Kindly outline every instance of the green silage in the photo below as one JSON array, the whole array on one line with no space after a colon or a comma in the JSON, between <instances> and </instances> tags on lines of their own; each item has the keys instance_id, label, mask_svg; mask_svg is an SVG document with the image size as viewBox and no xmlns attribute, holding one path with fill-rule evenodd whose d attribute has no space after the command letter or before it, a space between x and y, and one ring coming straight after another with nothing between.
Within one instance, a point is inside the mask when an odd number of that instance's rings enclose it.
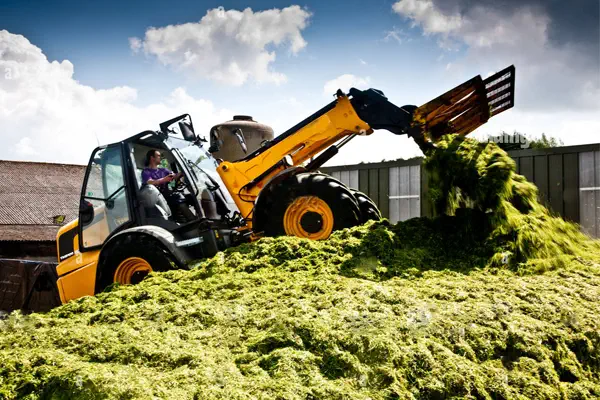
<instances>
[{"instance_id":1,"label":"green silage","mask_svg":"<svg viewBox=\"0 0 600 400\"><path fill-rule=\"evenodd\" d=\"M0 324L0 399L272 399L589 399L600 398L600 268L596 243L578 232L576 227L549 215L531 196L531 186L519 178L495 149L479 149L484 158L474 156L472 143L446 137L440 146L460 146L458 159L439 151L430 155L429 168L439 163L438 185L451 178L443 168L463 169L472 184L479 181L491 188L502 188L502 196L496 198L459 180L436 199L447 213L433 219L419 218L391 225L384 221L337 232L329 240L317 242L288 237L267 238L220 253L211 259L196 263L191 271L174 271L155 275L136 286L113 287L107 292L75 301L44 314L21 315L16 312ZM507 178L505 186L496 181L498 175ZM539 243L550 235L555 244Z\"/></svg>"},{"instance_id":2,"label":"green silage","mask_svg":"<svg viewBox=\"0 0 600 400\"><path fill-rule=\"evenodd\" d=\"M481 228L489 245L495 247L494 255L490 258L490 265L508 264L517 269L537 268L541 270L563 266L574 260L589 257L597 262L600 249L599 241L591 240L581 232L578 226L552 214L546 207L538 202L538 188L516 172L515 162L508 154L493 143L481 143L475 140L455 135L442 137L436 149L431 151L425 161L425 168L429 171L431 189L430 194L438 215L454 215L458 212L477 212L486 225Z\"/></svg>"}]
</instances>

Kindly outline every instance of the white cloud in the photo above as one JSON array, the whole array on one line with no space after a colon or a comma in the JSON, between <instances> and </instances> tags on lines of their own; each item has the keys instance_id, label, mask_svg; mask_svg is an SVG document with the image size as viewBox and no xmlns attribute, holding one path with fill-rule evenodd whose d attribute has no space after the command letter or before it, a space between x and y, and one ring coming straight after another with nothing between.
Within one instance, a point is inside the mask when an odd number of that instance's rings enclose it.
<instances>
[{"instance_id":1,"label":"white cloud","mask_svg":"<svg viewBox=\"0 0 600 400\"><path fill-rule=\"evenodd\" d=\"M395 27L393 27L393 29L385 32L385 35L383 39L384 42L388 42L391 40L395 40L398 44L402 44L405 40L410 40L410 39L406 33L402 30Z\"/></svg>"},{"instance_id":2,"label":"white cloud","mask_svg":"<svg viewBox=\"0 0 600 400\"><path fill-rule=\"evenodd\" d=\"M330 97L334 95L339 88L344 92L347 93L350 88L354 87L360 89L364 89L369 87L370 81L370 77L361 78L351 74L343 74L334 79L327 81L324 86L323 94L328 97Z\"/></svg>"},{"instance_id":3,"label":"white cloud","mask_svg":"<svg viewBox=\"0 0 600 400\"><path fill-rule=\"evenodd\" d=\"M475 135L481 137L498 134L502 131L511 132L516 130L529 136L540 137L542 133L561 139L567 145L598 142L600 135L600 75L597 68L597 59L576 42L557 44L550 39L549 33L554 23L548 12L539 5L522 3L515 7L494 7L494 3L464 3L462 8L457 3L444 0L400 0L394 4L393 11L411 20L414 26L419 26L424 34L436 37L441 48L446 50L467 49L463 54L454 52L452 63L446 63L446 73L453 81L460 82L477 74L488 77L491 71L497 71L511 64L516 66L515 108L494 118L478 129Z\"/></svg>"},{"instance_id":4,"label":"white cloud","mask_svg":"<svg viewBox=\"0 0 600 400\"><path fill-rule=\"evenodd\" d=\"M466 45L466 56L452 63L452 73L466 75L476 67L479 72L496 71L515 63L517 82L517 106L536 111L597 110L600 106L600 76L597 69L597 61L575 44L556 46L549 39L549 31L553 22L545 10L535 5L524 5L507 9L475 4L459 13L459 8L435 0L400 0L393 5L393 11L411 20L415 26L421 27L424 35L435 35L439 40L440 46L447 49Z\"/></svg>"},{"instance_id":5,"label":"white cloud","mask_svg":"<svg viewBox=\"0 0 600 400\"><path fill-rule=\"evenodd\" d=\"M405 135L396 135L384 130L378 130L368 136L361 136L357 137L341 148L339 153L326 164L326 166L357 164L361 162L380 162L384 160L395 160L401 158L405 159L422 155L422 153L413 139L409 138Z\"/></svg>"},{"instance_id":6,"label":"white cloud","mask_svg":"<svg viewBox=\"0 0 600 400\"><path fill-rule=\"evenodd\" d=\"M129 44L131 49L134 53L138 53L141 50L142 46L142 40L136 37L131 37L127 40L129 40Z\"/></svg>"},{"instance_id":7,"label":"white cloud","mask_svg":"<svg viewBox=\"0 0 600 400\"><path fill-rule=\"evenodd\" d=\"M393 4L392 8L394 12L409 17L414 21L414 25L421 25L426 33L442 33L446 34L460 28L463 23L462 18L458 15L451 15L449 16L444 14L436 8L431 0L402 0Z\"/></svg>"},{"instance_id":8,"label":"white cloud","mask_svg":"<svg viewBox=\"0 0 600 400\"><path fill-rule=\"evenodd\" d=\"M31 139L28 137L24 137L17 142L15 146L15 152L20 156L25 157L29 157L35 155L39 154L38 153L33 147Z\"/></svg>"},{"instance_id":9,"label":"white cloud","mask_svg":"<svg viewBox=\"0 0 600 400\"><path fill-rule=\"evenodd\" d=\"M191 113L197 133L205 134L212 125L230 119L232 111L216 109L211 102L191 97L183 88L178 88L162 101L143 107L136 106L137 92L134 88L122 86L104 90L99 90L81 84L73 79L74 66L67 60L60 62L48 60L41 49L30 43L25 37L2 30L0 34L0 71L4 72L0 77L0 139L2 143L0 150L0 159L25 158L36 161L48 161L86 163L92 149L97 146L97 140L104 144L118 141L146 129L157 129L160 122L186 112Z\"/></svg>"},{"instance_id":10,"label":"white cloud","mask_svg":"<svg viewBox=\"0 0 600 400\"><path fill-rule=\"evenodd\" d=\"M225 10L221 7L207 11L206 15L198 22L148 29L143 40L129 41L133 50L143 47L145 53L155 57L163 64L196 76L235 86L241 85L251 80L261 83L285 83L286 75L272 70L271 66L277 57L275 49L287 46L291 54L296 54L307 45L301 32L307 26L311 13L296 5L280 9L273 9L255 12L250 7L242 11L234 10Z\"/></svg>"},{"instance_id":11,"label":"white cloud","mask_svg":"<svg viewBox=\"0 0 600 400\"><path fill-rule=\"evenodd\" d=\"M511 133L515 131L526 134L528 137L539 138L544 133L547 135L562 139L565 145L574 145L588 143L598 143L600 136L600 120L595 112L566 111L551 113L528 112L521 110L517 107L492 119L486 124L479 128L474 135L479 138L485 138L489 135L496 135L503 131Z\"/></svg>"}]
</instances>

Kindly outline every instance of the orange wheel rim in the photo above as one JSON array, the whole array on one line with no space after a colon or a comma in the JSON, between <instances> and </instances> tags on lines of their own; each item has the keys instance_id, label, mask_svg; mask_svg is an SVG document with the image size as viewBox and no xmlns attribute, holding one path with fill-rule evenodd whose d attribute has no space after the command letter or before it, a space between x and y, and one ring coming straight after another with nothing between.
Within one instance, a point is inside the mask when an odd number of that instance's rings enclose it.
<instances>
[{"instance_id":1,"label":"orange wheel rim","mask_svg":"<svg viewBox=\"0 0 600 400\"><path fill-rule=\"evenodd\" d=\"M130 257L121 262L117 268L114 275L114 282L124 285L131 284L133 280L142 279L149 273L153 271L149 263L145 260L141 258L137 257Z\"/></svg>"},{"instance_id":2,"label":"orange wheel rim","mask_svg":"<svg viewBox=\"0 0 600 400\"><path fill-rule=\"evenodd\" d=\"M333 231L334 219L331 209L327 203L318 197L314 196L303 196L295 199L288 207L284 215L284 229L287 235L289 235L316 240L327 239Z\"/></svg>"}]
</instances>

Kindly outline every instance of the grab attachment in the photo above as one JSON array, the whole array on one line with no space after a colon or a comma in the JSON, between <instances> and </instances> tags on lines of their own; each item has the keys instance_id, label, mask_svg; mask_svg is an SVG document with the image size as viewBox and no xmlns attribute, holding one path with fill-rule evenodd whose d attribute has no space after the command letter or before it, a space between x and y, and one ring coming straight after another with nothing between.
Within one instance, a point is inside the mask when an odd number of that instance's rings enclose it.
<instances>
[{"instance_id":1,"label":"grab attachment","mask_svg":"<svg viewBox=\"0 0 600 400\"><path fill-rule=\"evenodd\" d=\"M417 128L428 141L435 142L444 134L456 133L463 136L468 134L485 123L492 117L513 107L514 105L515 67L512 65L485 79L479 75L424 104L417 108L413 114L413 128ZM411 136L415 136L414 129Z\"/></svg>"}]
</instances>

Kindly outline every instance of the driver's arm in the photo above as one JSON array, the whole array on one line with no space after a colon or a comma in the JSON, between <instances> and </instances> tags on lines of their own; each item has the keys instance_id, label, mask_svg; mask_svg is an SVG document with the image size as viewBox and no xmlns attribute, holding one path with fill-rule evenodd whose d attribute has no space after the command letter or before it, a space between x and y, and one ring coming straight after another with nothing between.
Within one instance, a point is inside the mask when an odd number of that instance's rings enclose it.
<instances>
[{"instance_id":1,"label":"driver's arm","mask_svg":"<svg viewBox=\"0 0 600 400\"><path fill-rule=\"evenodd\" d=\"M172 171L166 170L167 174L167 175L162 177L162 178L157 179L153 179L152 176L152 172L149 168L145 168L142 172L141 176L143 184L150 184L156 186L162 185L167 183L171 181L172 180L174 175Z\"/></svg>"},{"instance_id":2,"label":"driver's arm","mask_svg":"<svg viewBox=\"0 0 600 400\"><path fill-rule=\"evenodd\" d=\"M174 179L174 175L172 174L170 175L169 175L159 179L148 179L146 183L151 184L156 186L164 184L170 182Z\"/></svg>"},{"instance_id":3,"label":"driver's arm","mask_svg":"<svg viewBox=\"0 0 600 400\"><path fill-rule=\"evenodd\" d=\"M180 173L174 174L172 171L170 174L162 178L154 180L155 179L148 179L147 182L149 184L156 185L160 185L171 182L172 181L180 178L183 174L183 172L178 172Z\"/></svg>"}]
</instances>

